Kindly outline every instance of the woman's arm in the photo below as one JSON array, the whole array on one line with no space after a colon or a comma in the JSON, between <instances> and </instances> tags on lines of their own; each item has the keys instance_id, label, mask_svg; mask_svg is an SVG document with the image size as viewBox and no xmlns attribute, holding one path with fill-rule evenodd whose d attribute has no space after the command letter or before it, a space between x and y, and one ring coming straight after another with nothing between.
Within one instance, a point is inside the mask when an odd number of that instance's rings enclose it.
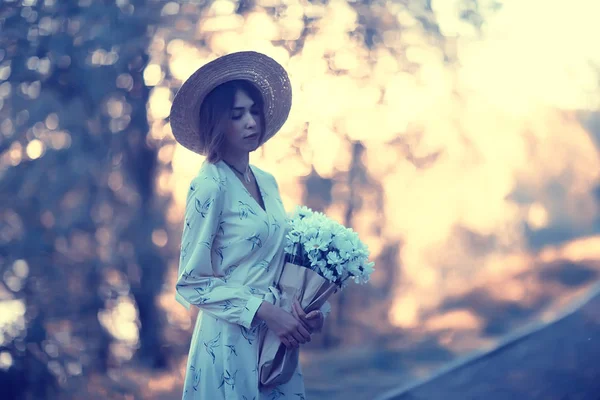
<instances>
[{"instance_id":1,"label":"woman's arm","mask_svg":"<svg viewBox=\"0 0 600 400\"><path fill-rule=\"evenodd\" d=\"M263 300L252 295L247 287L239 285L228 285L221 279L214 276L211 259L213 241L218 229L223 207L223 193L216 182L209 178L197 177L192 182L187 198L184 229L182 239L178 280L176 284L176 299L187 308L192 304L209 313L228 322L241 325L246 328L250 328L256 313Z\"/></svg>"},{"instance_id":2,"label":"woman's arm","mask_svg":"<svg viewBox=\"0 0 600 400\"><path fill-rule=\"evenodd\" d=\"M273 331L287 348L298 348L300 344L303 344L311 341L311 335L308 329L304 326L300 320L296 318L290 313L265 301L259 308L256 314L257 318L262 320L266 323L268 328Z\"/></svg>"}]
</instances>

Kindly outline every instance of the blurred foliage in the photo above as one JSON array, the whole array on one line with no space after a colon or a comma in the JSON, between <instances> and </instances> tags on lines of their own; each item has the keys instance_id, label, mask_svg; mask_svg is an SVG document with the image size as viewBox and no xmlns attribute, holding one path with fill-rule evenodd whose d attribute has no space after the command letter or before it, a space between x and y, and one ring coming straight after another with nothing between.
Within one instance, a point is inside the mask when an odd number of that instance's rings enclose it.
<instances>
[{"instance_id":1,"label":"blurred foliage","mask_svg":"<svg viewBox=\"0 0 600 400\"><path fill-rule=\"evenodd\" d=\"M113 339L99 318L102 311L134 300L137 309L132 317L133 338L139 325L139 347L137 354L153 366L165 366L165 360L161 350L161 315L157 312L155 299L161 288L166 256L151 238L163 228L164 199L154 197L154 175L157 149L146 141L148 126L145 109L149 93L142 76L148 57L145 51L157 20L157 3L150 1L31 1L3 1L0 7L0 61L4 79L1 84L0 187L0 262L3 277L2 300L9 304L3 312L14 316L16 328L3 333L3 358L13 365L0 373L3 390L11 398L49 398L56 387L73 384L73 378L89 372L104 371L121 356L127 358L127 350L111 352Z\"/></svg>"},{"instance_id":2,"label":"blurred foliage","mask_svg":"<svg viewBox=\"0 0 600 400\"><path fill-rule=\"evenodd\" d=\"M152 92L164 85L172 97L186 73L173 74L170 63L175 48L182 40L205 55L222 52L222 43L237 43L208 30L209 18L228 2L170 2L154 0L4 0L0 5L0 247L2 330L0 336L0 383L7 398L52 398L59 393L87 392L83 377L104 374L135 357L142 366L162 368L185 355L185 347L167 354L165 310L158 305L169 261L176 260L176 244L166 219L171 202L170 193L156 186L160 173L173 167L159 152L173 143L170 136L165 137L165 106L147 113ZM443 60L450 65L457 61L454 46L442 33L428 0L405 0L397 3L380 1L337 2L357 14L357 20L337 32L317 33L331 15L323 13L328 2L309 1L301 15L298 35L267 40L293 55L301 52L307 39L340 38L359 54L373 53L363 59L369 67L374 67L384 46L403 72L414 73L420 62L407 56L415 44L441 52ZM342 202L343 223L354 226L356 212L374 207L378 213L371 234L380 236L385 220L381 178L366 170L362 140L348 134L343 139L348 150L346 165L331 177L312 167L302 183L304 203L323 211L335 201ZM368 306L372 297L387 309L397 268L399 244L395 239L378 252L385 279L353 299L341 295L325 336L326 346L336 342L347 327L346 310ZM276 18L298 14L294 6L264 1L233 1L237 17L259 8ZM411 144L402 138L389 144L419 169L435 161L435 154L413 154ZM461 2L462 17L477 27L483 22L476 0ZM326 55L331 75L360 74L360 62L353 71L343 67L344 59ZM308 139L305 131L290 148L300 154ZM156 80L156 69L146 69L153 56L160 69ZM366 323L357 328L371 334L373 327ZM212 20L213 26L228 22ZM185 72L198 67L190 63ZM377 318L388 318L384 311Z\"/></svg>"},{"instance_id":3,"label":"blurred foliage","mask_svg":"<svg viewBox=\"0 0 600 400\"><path fill-rule=\"evenodd\" d=\"M276 139L266 144L253 161L275 174L280 184L286 204L300 203L327 213L346 225L356 228L372 249L379 270L370 285L342 293L332 299L335 308L323 333L312 343L326 346L363 341L387 322L390 304L399 273L400 239L384 235L391 211L386 206L384 180L394 173L399 161L406 161L414 169L426 169L435 163L441 150L428 148L421 126L407 126L409 121L426 108L411 104L408 98L419 89L418 74L433 64L434 78L439 70L449 69L450 80L458 60L456 44L458 35L445 36L430 1L419 0L391 1L303 1L257 0L253 1L167 2L161 11L163 26L157 32L149 49L151 60L145 78L153 87L149 109L152 138L163 138L169 129L164 113L179 86L199 65L226 53L250 49L262 51L285 65L291 77L294 93L294 105L290 117ZM496 3L481 8L478 1L461 1L455 3L458 23L454 22L448 25L466 32L477 31L485 14L497 7ZM182 161L173 160L173 182L186 173L194 158L181 155ZM181 194L188 180L180 178L180 189L173 185ZM440 87L455 85L440 82ZM376 160L372 159L375 153L382 155Z\"/></svg>"}]
</instances>

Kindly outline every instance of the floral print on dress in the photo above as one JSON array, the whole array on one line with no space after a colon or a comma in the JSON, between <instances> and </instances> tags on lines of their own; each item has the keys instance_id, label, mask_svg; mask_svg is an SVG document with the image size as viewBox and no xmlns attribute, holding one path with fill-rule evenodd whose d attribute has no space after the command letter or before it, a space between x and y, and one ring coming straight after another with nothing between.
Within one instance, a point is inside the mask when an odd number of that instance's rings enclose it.
<instances>
[{"instance_id":1,"label":"floral print on dress","mask_svg":"<svg viewBox=\"0 0 600 400\"><path fill-rule=\"evenodd\" d=\"M275 232L279 231L279 230L281 226L280 222L274 221L271 225L273 232Z\"/></svg>"},{"instance_id":2,"label":"floral print on dress","mask_svg":"<svg viewBox=\"0 0 600 400\"><path fill-rule=\"evenodd\" d=\"M194 391L198 391L198 386L200 381L201 375L201 371L200 369L196 370L196 369L193 365L192 367L191 365L190 370L193 374L193 380L192 387Z\"/></svg>"},{"instance_id":3,"label":"floral print on dress","mask_svg":"<svg viewBox=\"0 0 600 400\"><path fill-rule=\"evenodd\" d=\"M228 246L224 245L225 246L220 246L215 249L215 253L217 254L220 264L222 265L224 259L223 252Z\"/></svg>"},{"instance_id":4,"label":"floral print on dress","mask_svg":"<svg viewBox=\"0 0 600 400\"><path fill-rule=\"evenodd\" d=\"M269 267L270 263L266 260L263 260L256 264L257 269L258 268L264 269L268 272L269 271Z\"/></svg>"},{"instance_id":5,"label":"floral print on dress","mask_svg":"<svg viewBox=\"0 0 600 400\"><path fill-rule=\"evenodd\" d=\"M195 206L196 210L202 217L202 218L206 218L207 215L214 200L211 198L205 199L207 200L201 201L200 199L196 198L195 202Z\"/></svg>"},{"instance_id":6,"label":"floral print on dress","mask_svg":"<svg viewBox=\"0 0 600 400\"><path fill-rule=\"evenodd\" d=\"M224 227L225 223L225 221L221 220L219 223L218 229L218 233L222 235L226 234L225 233Z\"/></svg>"},{"instance_id":7,"label":"floral print on dress","mask_svg":"<svg viewBox=\"0 0 600 400\"><path fill-rule=\"evenodd\" d=\"M189 242L185 244L186 245L182 247L181 254L181 259L184 260L185 260L188 254L188 251L190 247L190 243Z\"/></svg>"},{"instance_id":8,"label":"floral print on dress","mask_svg":"<svg viewBox=\"0 0 600 400\"><path fill-rule=\"evenodd\" d=\"M229 356L235 355L236 357L237 355L237 354L236 350L235 345L225 345L230 351Z\"/></svg>"},{"instance_id":9,"label":"floral print on dress","mask_svg":"<svg viewBox=\"0 0 600 400\"><path fill-rule=\"evenodd\" d=\"M230 310L235 307L231 301L227 300L221 305L225 312Z\"/></svg>"},{"instance_id":10,"label":"floral print on dress","mask_svg":"<svg viewBox=\"0 0 600 400\"><path fill-rule=\"evenodd\" d=\"M206 351L211 357L214 365L216 357L215 354L215 349L219 347L219 343L221 336L221 332L219 332L217 336L213 339L208 342L205 342L204 345L206 349Z\"/></svg>"},{"instance_id":11,"label":"floral print on dress","mask_svg":"<svg viewBox=\"0 0 600 400\"><path fill-rule=\"evenodd\" d=\"M256 216L257 214L249 204L242 201L238 201L238 210L240 220L243 220L248 218L250 214Z\"/></svg>"},{"instance_id":12,"label":"floral print on dress","mask_svg":"<svg viewBox=\"0 0 600 400\"><path fill-rule=\"evenodd\" d=\"M244 327L240 327L241 329L242 336L247 340L248 344L252 345L255 340L257 339L259 326L255 326L254 328L248 329Z\"/></svg>"},{"instance_id":13,"label":"floral print on dress","mask_svg":"<svg viewBox=\"0 0 600 400\"><path fill-rule=\"evenodd\" d=\"M214 280L209 278L203 286L199 286L195 288L196 292L200 295L203 296L209 293L214 284ZM188 278L192 275L188 274Z\"/></svg>"},{"instance_id":14,"label":"floral print on dress","mask_svg":"<svg viewBox=\"0 0 600 400\"><path fill-rule=\"evenodd\" d=\"M285 397L285 393L278 387L277 387L273 389L272 390L270 394L270 400L276 400L282 398L280 397Z\"/></svg>"},{"instance_id":15,"label":"floral print on dress","mask_svg":"<svg viewBox=\"0 0 600 400\"><path fill-rule=\"evenodd\" d=\"M236 376L238 371L236 370L232 375L228 370L224 370L226 371L221 375L221 384L219 388L223 387L225 385L229 386L231 390L235 390L235 384Z\"/></svg>"},{"instance_id":16,"label":"floral print on dress","mask_svg":"<svg viewBox=\"0 0 600 400\"><path fill-rule=\"evenodd\" d=\"M216 177L213 177L212 179L217 185L219 189L219 190L223 190L226 186L226 181L227 180Z\"/></svg>"},{"instance_id":17,"label":"floral print on dress","mask_svg":"<svg viewBox=\"0 0 600 400\"><path fill-rule=\"evenodd\" d=\"M231 265L226 271L224 275L218 278L219 279L224 283L226 284L229 280L230 279L233 272L237 267L237 265Z\"/></svg>"},{"instance_id":18,"label":"floral print on dress","mask_svg":"<svg viewBox=\"0 0 600 400\"><path fill-rule=\"evenodd\" d=\"M255 250L255 248L261 248L262 246L262 241L260 235L261 234L254 234L246 239L247 241L251 243L251 250Z\"/></svg>"},{"instance_id":19,"label":"floral print on dress","mask_svg":"<svg viewBox=\"0 0 600 400\"><path fill-rule=\"evenodd\" d=\"M261 335L267 328L263 321L255 320L255 314L263 301L274 302L271 288L277 280L283 264L283 244L286 232L282 228L286 222L285 210L278 203L280 198L275 181L270 175L252 166L264 205L258 210L259 202L253 199L240 180L222 161L215 164L205 163L189 187L182 232L177 283L177 300L186 307L196 307L198 311L187 361L186 377L182 391L185 400L215 400L238 399L245 400L300 399L304 391L303 378L295 374L289 382L275 390L260 388L258 358Z\"/></svg>"}]
</instances>

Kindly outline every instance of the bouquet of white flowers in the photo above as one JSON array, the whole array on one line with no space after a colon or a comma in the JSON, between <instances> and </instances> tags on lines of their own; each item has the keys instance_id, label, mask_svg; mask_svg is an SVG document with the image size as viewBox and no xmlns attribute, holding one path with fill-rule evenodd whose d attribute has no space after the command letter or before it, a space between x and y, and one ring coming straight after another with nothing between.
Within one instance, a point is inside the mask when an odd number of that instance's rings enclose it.
<instances>
[{"instance_id":1,"label":"bouquet of white flowers","mask_svg":"<svg viewBox=\"0 0 600 400\"><path fill-rule=\"evenodd\" d=\"M360 240L357 233L330 219L322 213L313 211L306 207L298 207L290 220L291 228L287 235L287 243L285 250L288 259L293 263L314 271L339 288L345 288L350 277L357 283L367 283L373 270L374 263L368 261L370 253L367 246Z\"/></svg>"},{"instance_id":2,"label":"bouquet of white flowers","mask_svg":"<svg viewBox=\"0 0 600 400\"><path fill-rule=\"evenodd\" d=\"M278 284L282 294L280 306L290 311L295 297L306 313L320 308L332 294L346 287L351 277L358 284L367 283L373 270L374 263L368 260L370 254L368 248L351 228L347 228L321 213L303 206L297 208L288 220L289 226L284 250L286 259ZM272 331L268 331L263 343L259 362L261 385L269 388L290 381L299 357L298 349L287 350Z\"/></svg>"}]
</instances>

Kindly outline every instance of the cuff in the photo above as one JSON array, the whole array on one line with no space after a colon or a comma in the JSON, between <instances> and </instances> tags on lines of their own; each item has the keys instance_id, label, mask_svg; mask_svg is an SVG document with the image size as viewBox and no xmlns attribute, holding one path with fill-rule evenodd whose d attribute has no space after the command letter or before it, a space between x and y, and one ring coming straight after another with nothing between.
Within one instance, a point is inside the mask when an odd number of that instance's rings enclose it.
<instances>
[{"instance_id":1,"label":"cuff","mask_svg":"<svg viewBox=\"0 0 600 400\"><path fill-rule=\"evenodd\" d=\"M255 315L258 309L262 305L263 299L254 296L250 296L250 298L246 304L242 313L240 317L240 323L238 323L247 329L250 329Z\"/></svg>"}]
</instances>

